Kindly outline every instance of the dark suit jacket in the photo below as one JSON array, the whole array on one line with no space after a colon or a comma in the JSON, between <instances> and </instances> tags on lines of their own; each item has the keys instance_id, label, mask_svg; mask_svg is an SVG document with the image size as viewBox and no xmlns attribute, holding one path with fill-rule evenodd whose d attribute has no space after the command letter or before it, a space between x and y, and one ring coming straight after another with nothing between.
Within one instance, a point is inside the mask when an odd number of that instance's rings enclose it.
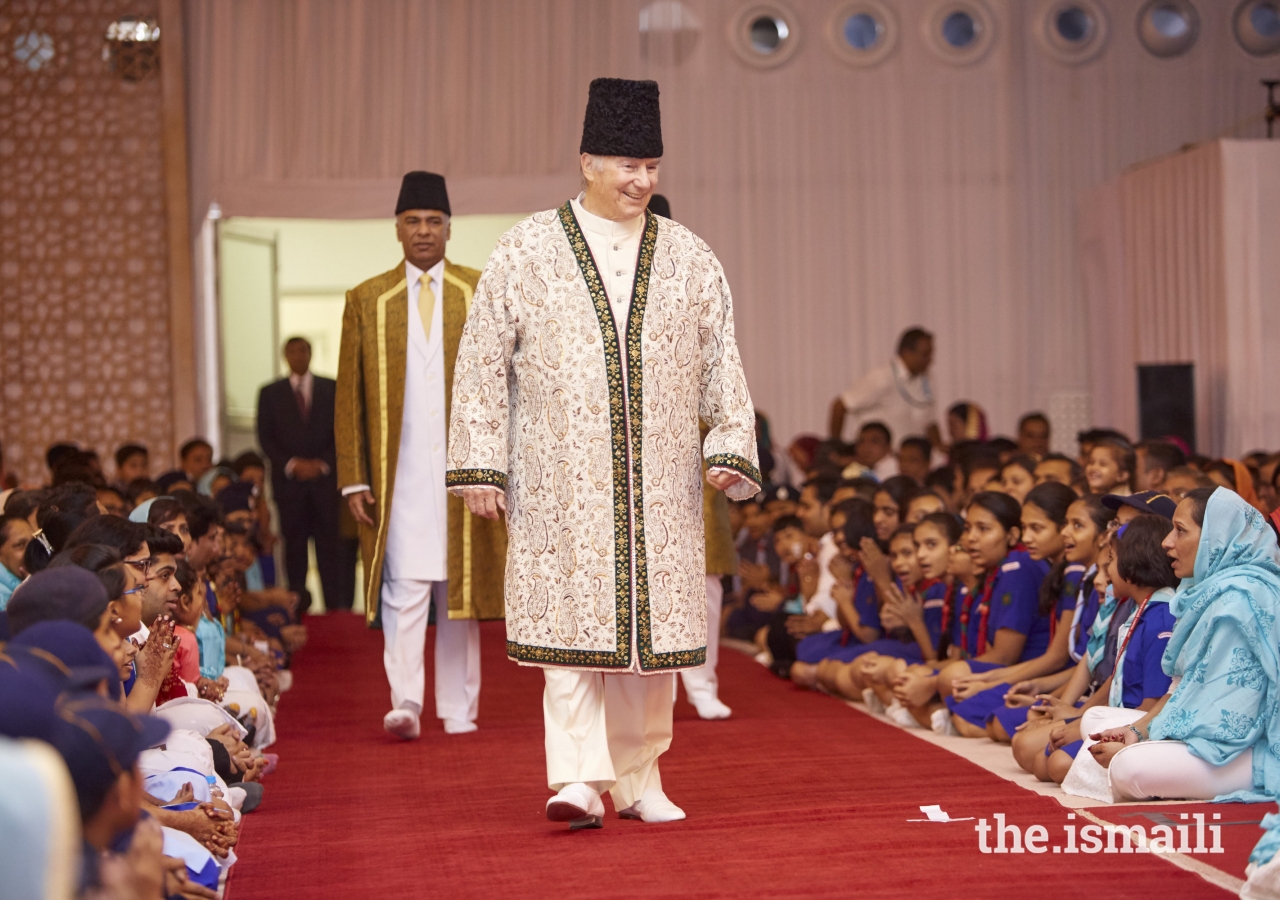
<instances>
[{"instance_id":1,"label":"dark suit jacket","mask_svg":"<svg viewBox=\"0 0 1280 900\"><path fill-rule=\"evenodd\" d=\"M330 475L314 483L326 483L330 477L336 479L337 464L334 425L336 384L334 380L313 375L313 387L310 412L307 421L303 421L293 390L287 377L263 387L259 395L257 419L257 432L259 443L271 466L273 486L278 493L283 486L304 483L290 481L285 476L285 466L294 457L324 460L330 468Z\"/></svg>"}]
</instances>

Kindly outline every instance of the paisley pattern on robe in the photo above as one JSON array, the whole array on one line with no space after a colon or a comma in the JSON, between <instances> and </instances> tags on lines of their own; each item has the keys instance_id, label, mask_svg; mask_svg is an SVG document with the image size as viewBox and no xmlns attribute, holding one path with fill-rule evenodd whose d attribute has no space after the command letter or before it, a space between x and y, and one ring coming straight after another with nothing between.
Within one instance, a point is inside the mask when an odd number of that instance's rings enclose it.
<instances>
[{"instance_id":1,"label":"paisley pattern on robe","mask_svg":"<svg viewBox=\"0 0 1280 900\"><path fill-rule=\"evenodd\" d=\"M708 246L683 226L648 213L627 323L617 327L598 271L569 204L525 219L502 237L479 281L459 350L454 387L447 481L451 489L486 484L506 490L509 530L506 576L508 655L523 664L614 671L658 672L701 665L705 660L706 624L703 459L746 476L728 492L733 499L746 499L760 490L753 410L734 336L731 296L721 266ZM699 418L710 426L704 440L699 433Z\"/></svg>"}]
</instances>

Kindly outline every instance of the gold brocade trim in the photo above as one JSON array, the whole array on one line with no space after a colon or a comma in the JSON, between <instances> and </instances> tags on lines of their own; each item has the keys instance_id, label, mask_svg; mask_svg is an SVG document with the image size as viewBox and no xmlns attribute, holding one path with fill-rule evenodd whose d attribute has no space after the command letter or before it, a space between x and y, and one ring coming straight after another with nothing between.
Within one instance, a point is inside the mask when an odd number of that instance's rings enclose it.
<instances>
[{"instance_id":1,"label":"gold brocade trim","mask_svg":"<svg viewBox=\"0 0 1280 900\"><path fill-rule=\"evenodd\" d=\"M599 272L569 202L557 211L595 306L603 338L610 399L614 492L616 652L612 653L526 646L509 642L508 655L516 659L548 664L604 668L629 668L631 641L632 547L634 543L634 577L637 625L637 643L642 671L690 667L705 663L705 649L660 654L653 651L643 510L643 379L642 330L658 229L657 218L646 212L645 230L640 245L626 331L628 365L624 384L617 330ZM630 480L626 464L630 457Z\"/></svg>"},{"instance_id":2,"label":"gold brocade trim","mask_svg":"<svg viewBox=\"0 0 1280 900\"><path fill-rule=\"evenodd\" d=\"M658 229L657 217L646 213L646 228L640 247L626 333L628 363L626 372L630 430L634 528L636 613L637 617L637 643L641 670L657 670L689 667L705 663L706 649L657 653L653 645L652 622L647 571L646 531L644 521L643 482L643 428L644 420L643 397L643 324Z\"/></svg>"},{"instance_id":3,"label":"gold brocade trim","mask_svg":"<svg viewBox=\"0 0 1280 900\"><path fill-rule=\"evenodd\" d=\"M461 618L472 619L472 514L464 504L462 516L462 607ZM444 281L453 285L462 292L464 305L464 320L469 315L474 295L474 289L470 284L453 274L446 265L443 274Z\"/></svg>"},{"instance_id":4,"label":"gold brocade trim","mask_svg":"<svg viewBox=\"0 0 1280 900\"><path fill-rule=\"evenodd\" d=\"M387 325L386 307L389 300L407 286L407 280L402 278L395 286L378 297L376 303L376 322L378 357L379 395L379 458L380 462L379 477L379 492L376 497L379 513L379 524L374 553L375 560L380 559L385 550L390 505L387 501L388 465L388 435L389 425L387 376L388 368ZM380 618L380 597L366 597L366 623L371 625Z\"/></svg>"},{"instance_id":5,"label":"gold brocade trim","mask_svg":"<svg viewBox=\"0 0 1280 900\"><path fill-rule=\"evenodd\" d=\"M708 469L715 467L732 469L755 483L758 487L762 485L762 476L758 469L746 459L736 454L721 453L714 454L706 459L706 464Z\"/></svg>"},{"instance_id":6,"label":"gold brocade trim","mask_svg":"<svg viewBox=\"0 0 1280 900\"><path fill-rule=\"evenodd\" d=\"M446 470L446 487L491 486L505 490L507 486L507 475L494 469L473 468Z\"/></svg>"},{"instance_id":7,"label":"gold brocade trim","mask_svg":"<svg viewBox=\"0 0 1280 900\"><path fill-rule=\"evenodd\" d=\"M631 664L631 509L627 470L627 415L617 330L599 272L570 204L566 202L558 211L559 218L591 296L598 320L603 341L610 410L614 506L615 581L615 651L584 651L519 645L509 646L509 657L543 663L619 668L629 668ZM641 251L650 239L647 228ZM646 214L647 221L652 223L652 217Z\"/></svg>"},{"instance_id":8,"label":"gold brocade trim","mask_svg":"<svg viewBox=\"0 0 1280 900\"><path fill-rule=\"evenodd\" d=\"M444 281L452 284L462 291L464 300L464 317L469 314L473 299L474 293L474 288L468 283L449 271L446 264L443 276Z\"/></svg>"}]
</instances>

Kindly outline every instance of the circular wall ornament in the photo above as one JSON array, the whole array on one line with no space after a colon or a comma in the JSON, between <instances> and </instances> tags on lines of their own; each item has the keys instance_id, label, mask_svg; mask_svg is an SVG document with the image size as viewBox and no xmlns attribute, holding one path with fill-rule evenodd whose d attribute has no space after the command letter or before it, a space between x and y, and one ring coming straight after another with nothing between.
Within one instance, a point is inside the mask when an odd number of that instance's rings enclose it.
<instances>
[{"instance_id":1,"label":"circular wall ornament","mask_svg":"<svg viewBox=\"0 0 1280 900\"><path fill-rule=\"evenodd\" d=\"M1243 49L1252 56L1268 56L1280 51L1280 3L1275 0L1245 0L1236 9L1232 18L1233 31L1238 42Z\"/></svg>"},{"instance_id":2,"label":"circular wall ornament","mask_svg":"<svg viewBox=\"0 0 1280 900\"><path fill-rule=\"evenodd\" d=\"M1061 62L1074 65L1094 59L1105 47L1109 32L1108 21L1105 11L1095 0L1052 0L1042 5L1034 25L1036 37L1048 55Z\"/></svg>"},{"instance_id":3,"label":"circular wall ornament","mask_svg":"<svg viewBox=\"0 0 1280 900\"><path fill-rule=\"evenodd\" d=\"M1182 55L1192 48L1198 38L1200 27L1200 18L1197 8L1188 0L1148 0L1138 12L1137 29L1140 42L1153 55L1160 58L1174 58Z\"/></svg>"},{"instance_id":4,"label":"circular wall ornament","mask_svg":"<svg viewBox=\"0 0 1280 900\"><path fill-rule=\"evenodd\" d=\"M899 38L899 27L892 9L880 0L847 0L836 6L828 20L825 31L829 46L838 58L849 64L860 67L874 66L892 54Z\"/></svg>"},{"instance_id":5,"label":"circular wall ornament","mask_svg":"<svg viewBox=\"0 0 1280 900\"><path fill-rule=\"evenodd\" d=\"M745 7L730 20L729 27L729 41L736 54L746 63L756 68L771 68L782 65L794 56L799 47L800 37L797 16L791 8L779 2L766 2Z\"/></svg>"},{"instance_id":6,"label":"circular wall ornament","mask_svg":"<svg viewBox=\"0 0 1280 900\"><path fill-rule=\"evenodd\" d=\"M923 24L926 41L936 54L945 61L958 65L974 64L983 58L994 44L995 36L995 18L980 0L947 0L934 6L926 16Z\"/></svg>"}]
</instances>

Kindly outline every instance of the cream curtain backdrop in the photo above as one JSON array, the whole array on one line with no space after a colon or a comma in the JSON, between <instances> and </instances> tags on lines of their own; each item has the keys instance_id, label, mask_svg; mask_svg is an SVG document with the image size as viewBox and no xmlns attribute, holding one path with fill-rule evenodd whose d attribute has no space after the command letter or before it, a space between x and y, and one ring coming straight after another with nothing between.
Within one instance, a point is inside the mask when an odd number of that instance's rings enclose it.
<instances>
[{"instance_id":1,"label":"cream curtain backdrop","mask_svg":"<svg viewBox=\"0 0 1280 900\"><path fill-rule=\"evenodd\" d=\"M1216 136L1262 108L1258 78L1276 71L1275 61L1255 61L1236 46L1227 21L1233 4L1199 0L1202 34L1186 56L1162 61L1141 48L1135 32L1139 0L1101 0L1110 25L1107 46L1095 60L1073 67L1049 57L1032 31L1045 4L1031 0L985 0L996 32L992 48L979 62L961 68L938 59L922 30L934 0L891 2L900 35L895 51L876 68L856 68L835 57L824 37L836 0L791 0L798 52L781 67L762 71L744 64L729 46L729 23L748 2L685 0L699 28L691 51L660 62L641 51L639 0L274 0L188 0L193 209L200 213L215 199L227 215L362 217L390 214L400 174L414 167L446 172L457 212L526 212L556 206L577 189L576 158L587 85L595 76L654 77L661 85L666 152L661 185L677 218L709 242L725 265L735 295L738 336L755 400L772 418L776 437L823 429L829 400L856 376L889 358L900 329L919 322L939 334L934 381L940 401L974 398L987 408L996 431L1010 431L1021 411L1048 405L1056 394L1093 390L1074 212L1079 193L1119 175L1128 165ZM1237 134L1260 136L1257 123Z\"/></svg>"},{"instance_id":2,"label":"cream curtain backdrop","mask_svg":"<svg viewBox=\"0 0 1280 900\"><path fill-rule=\"evenodd\" d=\"M1080 242L1090 321L1107 323L1106 331L1090 344L1091 371L1105 388L1094 392L1094 410L1108 422L1137 422L1134 363L1194 362L1198 436L1202 453L1237 455L1255 449L1280 448L1280 396L1274 371L1266 368L1280 342L1280 141L1217 141L1135 169L1089 193L1081 205Z\"/></svg>"}]
</instances>

